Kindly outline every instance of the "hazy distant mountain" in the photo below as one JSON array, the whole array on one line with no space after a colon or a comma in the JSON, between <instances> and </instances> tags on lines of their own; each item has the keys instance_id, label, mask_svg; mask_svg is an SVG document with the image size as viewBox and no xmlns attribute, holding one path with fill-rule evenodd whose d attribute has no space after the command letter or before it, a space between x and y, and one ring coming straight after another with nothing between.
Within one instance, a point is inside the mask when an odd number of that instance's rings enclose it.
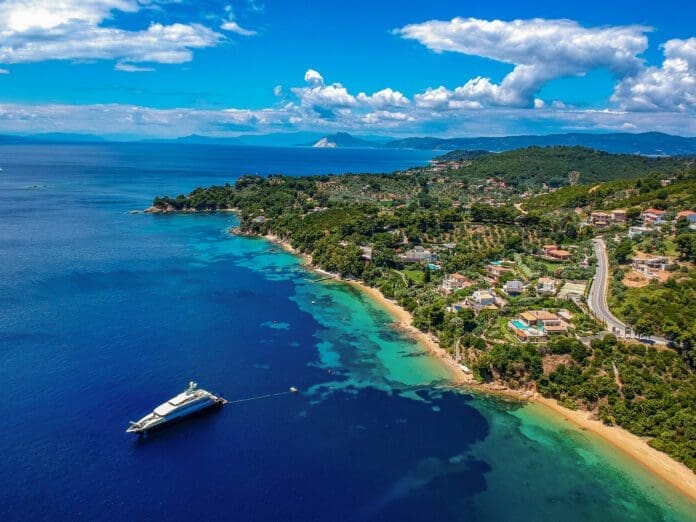
<instances>
[{"instance_id":1,"label":"hazy distant mountain","mask_svg":"<svg viewBox=\"0 0 696 522\"><path fill-rule=\"evenodd\" d=\"M75 143L84 143L103 142L107 140L99 135L71 133L42 133L40 134L33 134L24 138L28 141L35 142Z\"/></svg>"},{"instance_id":2,"label":"hazy distant mountain","mask_svg":"<svg viewBox=\"0 0 696 522\"><path fill-rule=\"evenodd\" d=\"M608 152L649 155L689 155L696 154L696 138L681 137L655 132L638 134L618 133L596 134L574 133L539 136L530 135L498 137L462 138L450 138L418 137L395 140L383 145L390 148L410 148L428 150L484 150L499 152L534 146L552 146L556 145L575 146L582 146Z\"/></svg>"},{"instance_id":3,"label":"hazy distant mountain","mask_svg":"<svg viewBox=\"0 0 696 522\"><path fill-rule=\"evenodd\" d=\"M48 133L22 136L14 135L0 135L0 144L34 143L67 143L122 142L138 141L146 143L175 143L238 146L309 146L339 148L381 148L435 150L449 151L454 150L500 152L535 146L581 146L612 153L651 155L696 155L696 137L683 137L654 132L638 134L620 133L591 134L581 133L495 137L457 138L415 137L396 139L381 136L356 136L343 132L328 135L315 132L276 133L257 135L248 134L235 137L216 137L197 135L174 138L138 139L132 136L110 135L106 136L66 133Z\"/></svg>"}]
</instances>

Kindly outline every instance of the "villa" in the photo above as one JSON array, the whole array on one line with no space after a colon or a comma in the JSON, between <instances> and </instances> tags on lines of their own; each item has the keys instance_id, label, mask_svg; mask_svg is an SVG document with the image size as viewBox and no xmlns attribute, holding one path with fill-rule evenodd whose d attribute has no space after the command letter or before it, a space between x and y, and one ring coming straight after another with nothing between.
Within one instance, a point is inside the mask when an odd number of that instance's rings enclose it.
<instances>
[{"instance_id":1,"label":"villa","mask_svg":"<svg viewBox=\"0 0 696 522\"><path fill-rule=\"evenodd\" d=\"M547 257L554 260L563 261L570 259L572 255L569 251L561 249L554 249L556 250L551 250L547 253Z\"/></svg>"},{"instance_id":2,"label":"villa","mask_svg":"<svg viewBox=\"0 0 696 522\"><path fill-rule=\"evenodd\" d=\"M496 298L491 290L477 290L470 296L469 301L471 303L475 306L482 307L491 306L491 305L495 306L496 302Z\"/></svg>"},{"instance_id":3,"label":"villa","mask_svg":"<svg viewBox=\"0 0 696 522\"><path fill-rule=\"evenodd\" d=\"M673 263L666 256L659 256L649 257L637 256L632 259L632 263L634 268L647 274L648 274L652 271L663 271L672 267Z\"/></svg>"},{"instance_id":4,"label":"villa","mask_svg":"<svg viewBox=\"0 0 696 522\"><path fill-rule=\"evenodd\" d=\"M555 279L542 277L537 281L536 288L537 295L555 295L557 291L556 288L557 282Z\"/></svg>"},{"instance_id":5,"label":"villa","mask_svg":"<svg viewBox=\"0 0 696 522\"><path fill-rule=\"evenodd\" d=\"M662 223L666 211L650 208L642 212L642 216L643 220L645 226L654 225L658 225Z\"/></svg>"},{"instance_id":6,"label":"villa","mask_svg":"<svg viewBox=\"0 0 696 522\"><path fill-rule=\"evenodd\" d=\"M434 262L438 260L438 256L430 251L421 246L417 246L410 250L409 250L402 254L398 255L398 259L403 262L407 263L411 263Z\"/></svg>"},{"instance_id":7,"label":"villa","mask_svg":"<svg viewBox=\"0 0 696 522\"><path fill-rule=\"evenodd\" d=\"M604 212L595 211L591 213L590 218L590 223L595 226L602 227L609 226L612 220L612 215Z\"/></svg>"},{"instance_id":8,"label":"villa","mask_svg":"<svg viewBox=\"0 0 696 522\"><path fill-rule=\"evenodd\" d=\"M561 334L567 332L568 328L568 323L557 314L544 310L534 310L524 312L516 319L510 320L509 325L519 340L523 342L529 342L538 343L546 341L549 335ZM566 310L566 318L571 316Z\"/></svg>"},{"instance_id":9,"label":"villa","mask_svg":"<svg viewBox=\"0 0 696 522\"><path fill-rule=\"evenodd\" d=\"M610 212L612 222L617 223L625 223L627 220L626 210L624 209L615 209Z\"/></svg>"},{"instance_id":10,"label":"villa","mask_svg":"<svg viewBox=\"0 0 696 522\"><path fill-rule=\"evenodd\" d=\"M643 226L632 226L628 228L628 233L627 235L629 239L632 239L651 232L654 230Z\"/></svg>"},{"instance_id":11,"label":"villa","mask_svg":"<svg viewBox=\"0 0 696 522\"><path fill-rule=\"evenodd\" d=\"M520 294L524 291L524 282L517 280L513 280L505 283L503 287L504 292L510 296L516 296Z\"/></svg>"},{"instance_id":12,"label":"villa","mask_svg":"<svg viewBox=\"0 0 696 522\"><path fill-rule=\"evenodd\" d=\"M486 271L492 279L496 280L510 270L508 268L503 266L498 262L487 264L485 268Z\"/></svg>"},{"instance_id":13,"label":"villa","mask_svg":"<svg viewBox=\"0 0 696 522\"><path fill-rule=\"evenodd\" d=\"M682 211L678 213L677 214L677 218L678 220L683 219L690 223L696 223L696 212L689 210L685 210L687 211Z\"/></svg>"},{"instance_id":14,"label":"villa","mask_svg":"<svg viewBox=\"0 0 696 522\"><path fill-rule=\"evenodd\" d=\"M447 293L453 292L470 286L474 283L464 276L458 273L454 273L445 277L442 283L441 288Z\"/></svg>"}]
</instances>

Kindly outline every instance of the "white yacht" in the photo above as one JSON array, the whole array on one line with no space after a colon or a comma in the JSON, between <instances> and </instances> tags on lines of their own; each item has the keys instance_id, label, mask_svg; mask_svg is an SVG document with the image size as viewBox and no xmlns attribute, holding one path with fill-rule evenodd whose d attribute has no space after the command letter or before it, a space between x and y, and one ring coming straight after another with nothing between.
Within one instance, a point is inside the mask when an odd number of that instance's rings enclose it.
<instances>
[{"instance_id":1,"label":"white yacht","mask_svg":"<svg viewBox=\"0 0 696 522\"><path fill-rule=\"evenodd\" d=\"M130 426L125 430L129 433L144 433L187 416L197 413L205 409L226 404L226 400L205 390L198 388L197 383L191 381L186 390L156 407L153 411L136 422L131 421Z\"/></svg>"}]
</instances>

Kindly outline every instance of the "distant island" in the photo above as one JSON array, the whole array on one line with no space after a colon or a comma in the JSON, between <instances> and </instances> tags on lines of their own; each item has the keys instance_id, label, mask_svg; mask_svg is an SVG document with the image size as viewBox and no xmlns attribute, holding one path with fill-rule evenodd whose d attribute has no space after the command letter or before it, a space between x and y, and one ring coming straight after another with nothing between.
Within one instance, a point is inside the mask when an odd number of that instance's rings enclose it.
<instances>
[{"instance_id":1,"label":"distant island","mask_svg":"<svg viewBox=\"0 0 696 522\"><path fill-rule=\"evenodd\" d=\"M427 335L431 348L446 352L464 377L496 389L511 390L523 397L538 396L555 400L566 409L588 411L607 425L617 425L647 440L653 446L696 470L696 314L696 168L694 158L657 158L611 154L581 147L534 147L496 154L456 152L434 159L430 165L393 173L310 177L244 176L231 185L198 188L187 195L155 197L150 212L236 210L241 221L237 233L273 238L305 256L313 266L346 279L360 282L409 312L413 326ZM614 311L627 326L619 331L589 306L585 298L597 269L595 237L604 237L610 261L608 299Z\"/></svg>"}]
</instances>

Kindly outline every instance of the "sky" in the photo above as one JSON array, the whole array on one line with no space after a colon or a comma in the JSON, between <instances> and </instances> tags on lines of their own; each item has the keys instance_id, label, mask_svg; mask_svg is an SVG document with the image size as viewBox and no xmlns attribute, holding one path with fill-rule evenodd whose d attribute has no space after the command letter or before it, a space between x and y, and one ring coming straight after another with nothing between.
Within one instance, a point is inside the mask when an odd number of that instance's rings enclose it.
<instances>
[{"instance_id":1,"label":"sky","mask_svg":"<svg viewBox=\"0 0 696 522\"><path fill-rule=\"evenodd\" d=\"M65 132L127 137L172 137L196 134L219 136L305 131L394 136L490 136L568 132L660 132L696 137L696 2L574 1L362 1L345 2L246 0L0 0L0 132L18 134Z\"/></svg>"}]
</instances>

